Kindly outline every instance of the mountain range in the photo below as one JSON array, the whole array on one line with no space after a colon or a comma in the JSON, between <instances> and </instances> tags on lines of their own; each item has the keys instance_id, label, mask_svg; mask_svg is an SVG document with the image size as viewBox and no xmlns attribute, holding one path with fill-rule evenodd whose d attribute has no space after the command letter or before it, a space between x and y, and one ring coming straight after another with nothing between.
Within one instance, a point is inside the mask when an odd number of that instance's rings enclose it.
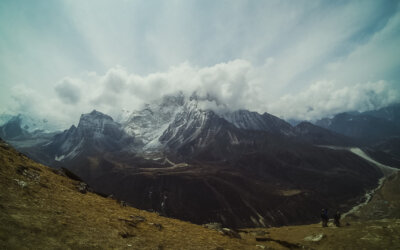
<instances>
[{"instance_id":1,"label":"mountain range","mask_svg":"<svg viewBox=\"0 0 400 250\"><path fill-rule=\"evenodd\" d=\"M400 141L400 104L395 104L390 106L375 110L363 112L348 112L338 114L331 118L326 118L316 121L315 124L329 130L346 136L350 138L358 144L363 146L370 155L389 165L400 167L400 153L399 149Z\"/></svg>"},{"instance_id":2,"label":"mountain range","mask_svg":"<svg viewBox=\"0 0 400 250\"><path fill-rule=\"evenodd\" d=\"M163 215L198 223L219 222L232 227L265 226L307 223L317 221L320 207L329 207L347 210L361 199L366 191L375 187L382 173L379 169L344 148L360 146L370 155L396 164L398 157L395 147L398 137L399 106L388 107L382 111L351 114L340 114L332 118L323 119L315 123L303 122L293 127L285 121L268 113L261 114L244 110L218 112L203 108L203 102L211 101L194 95L188 97L178 94L165 97L145 106L142 110L134 111L121 117L117 122L107 115L95 110L81 116L78 124L60 133L32 133L21 127L21 121L14 117L0 128L0 136L35 160L57 168L64 167L78 175L98 192L111 194L135 207L158 212ZM336 149L321 147L323 145L336 146ZM369 129L374 136L368 135Z\"/></svg>"}]
</instances>

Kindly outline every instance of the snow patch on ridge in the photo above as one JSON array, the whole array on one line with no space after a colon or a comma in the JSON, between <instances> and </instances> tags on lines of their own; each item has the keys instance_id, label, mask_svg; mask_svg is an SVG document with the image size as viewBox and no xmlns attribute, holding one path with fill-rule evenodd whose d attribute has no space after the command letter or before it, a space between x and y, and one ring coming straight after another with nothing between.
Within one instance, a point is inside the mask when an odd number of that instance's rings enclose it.
<instances>
[{"instance_id":1,"label":"snow patch on ridge","mask_svg":"<svg viewBox=\"0 0 400 250\"><path fill-rule=\"evenodd\" d=\"M379 167L385 175L388 175L396 171L399 171L399 169L394 168L380 163L374 160L370 157L363 151L359 148L354 147L349 149L351 152L368 161Z\"/></svg>"}]
</instances>

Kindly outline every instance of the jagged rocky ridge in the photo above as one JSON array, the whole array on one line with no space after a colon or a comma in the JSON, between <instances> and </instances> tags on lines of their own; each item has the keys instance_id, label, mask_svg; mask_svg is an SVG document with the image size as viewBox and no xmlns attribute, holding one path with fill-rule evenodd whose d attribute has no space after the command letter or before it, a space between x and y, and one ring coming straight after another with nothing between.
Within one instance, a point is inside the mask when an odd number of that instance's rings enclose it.
<instances>
[{"instance_id":1,"label":"jagged rocky ridge","mask_svg":"<svg viewBox=\"0 0 400 250\"><path fill-rule=\"evenodd\" d=\"M0 127L0 137L8 140L23 136L27 134L27 130L26 132L22 127L21 122L21 117L19 116L14 116L16 117L11 117L7 122Z\"/></svg>"},{"instance_id":2,"label":"jagged rocky ridge","mask_svg":"<svg viewBox=\"0 0 400 250\"><path fill-rule=\"evenodd\" d=\"M41 129L37 126L40 126L48 122L44 120L38 122L31 118L24 115L18 115L16 116L11 116L10 119L0 126L0 137L8 141L18 148L24 148L31 147L48 143L52 140L54 135L59 132L49 132L46 130ZM47 128L46 126L43 127Z\"/></svg>"},{"instance_id":3,"label":"jagged rocky ridge","mask_svg":"<svg viewBox=\"0 0 400 250\"><path fill-rule=\"evenodd\" d=\"M400 104L398 103L376 110L361 112L348 112L338 114L331 118L326 118L316 121L316 125L327 129L332 132L341 134L346 136L352 140L363 146L364 150L368 152L369 155L386 164L400 168L400 153L399 149L400 141Z\"/></svg>"},{"instance_id":4,"label":"jagged rocky ridge","mask_svg":"<svg viewBox=\"0 0 400 250\"><path fill-rule=\"evenodd\" d=\"M361 112L347 112L338 114L331 118L326 118L316 121L316 125L333 131L349 137L361 140L367 144L374 143L394 137L398 137L400 133L400 104L395 104L388 107L373 111Z\"/></svg>"},{"instance_id":5,"label":"jagged rocky ridge","mask_svg":"<svg viewBox=\"0 0 400 250\"><path fill-rule=\"evenodd\" d=\"M56 135L51 143L46 146L50 154L54 155L55 161L69 160L86 151L86 155L95 152L112 152L121 150L129 146L133 139L126 135L119 124L113 121L111 117L95 110L88 114L83 114L80 119L79 123L77 127L73 126L62 133Z\"/></svg>"},{"instance_id":6,"label":"jagged rocky ridge","mask_svg":"<svg viewBox=\"0 0 400 250\"><path fill-rule=\"evenodd\" d=\"M217 113L211 110L203 109L199 98L187 98L181 95L168 96L137 111L118 123L108 116L96 111L81 116L79 124L53 137L49 143L19 149L38 161L58 167L66 167L75 172L98 191L116 196L139 208L155 210L165 215L199 223L215 221L234 227L279 225L312 222L318 220L318 209L327 206L347 208L352 206L365 191L375 186L381 172L373 166L347 151L340 151L314 146L323 144L345 145L349 143L348 138L310 124L300 124L295 127L276 117L266 113L262 115L245 110Z\"/></svg>"}]
</instances>

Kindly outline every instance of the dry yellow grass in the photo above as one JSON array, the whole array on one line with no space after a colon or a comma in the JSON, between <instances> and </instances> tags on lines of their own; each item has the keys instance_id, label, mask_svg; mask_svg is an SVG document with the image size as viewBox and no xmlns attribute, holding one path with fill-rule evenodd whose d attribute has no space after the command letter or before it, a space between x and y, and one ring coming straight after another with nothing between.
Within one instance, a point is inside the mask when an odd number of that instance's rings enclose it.
<instances>
[{"instance_id":1,"label":"dry yellow grass","mask_svg":"<svg viewBox=\"0 0 400 250\"><path fill-rule=\"evenodd\" d=\"M334 250L347 249L369 249L373 250L382 249L400 249L400 219L383 219L381 220L373 220L362 222L351 221L350 225L337 228L331 224L326 228L322 228L320 224L305 225L263 229L247 229L248 234L242 236L249 241L258 235L264 234L264 237L280 241L287 244L293 244L292 249L330 249ZM283 247L279 244L280 249L289 249ZM317 241L311 241L312 237ZM308 236L309 240L306 240ZM323 237L319 240L317 239Z\"/></svg>"}]
</instances>

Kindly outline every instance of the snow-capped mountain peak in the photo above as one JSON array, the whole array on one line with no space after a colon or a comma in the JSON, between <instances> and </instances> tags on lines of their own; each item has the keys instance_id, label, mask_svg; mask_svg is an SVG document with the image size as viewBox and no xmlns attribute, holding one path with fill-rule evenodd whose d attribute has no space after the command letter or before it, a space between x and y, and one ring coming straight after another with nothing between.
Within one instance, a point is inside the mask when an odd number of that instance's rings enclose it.
<instances>
[{"instance_id":1,"label":"snow-capped mountain peak","mask_svg":"<svg viewBox=\"0 0 400 250\"><path fill-rule=\"evenodd\" d=\"M209 119L214 118L222 118L227 122L232 124L239 129L264 131L286 135L291 135L294 133L291 125L280 119L267 113L261 114L245 110L229 111L224 104L218 102L218 99L209 95L201 96L194 93L187 99L181 92L176 95L165 96L159 100L149 104L144 105L143 109L137 111L133 111L127 120L122 123L123 128L126 133L135 137L136 140L140 140L143 144L144 151L151 149L158 149L173 142L175 144L183 143L193 139L200 134L205 127ZM214 108L218 108L217 112Z\"/></svg>"},{"instance_id":2,"label":"snow-capped mountain peak","mask_svg":"<svg viewBox=\"0 0 400 250\"><path fill-rule=\"evenodd\" d=\"M87 114L82 114L77 127L73 126L69 129L60 134L56 135L52 143L48 147L54 151L55 159L59 161L66 159L71 159L84 151L90 151L89 153L100 151L113 151L123 149L126 145L124 139L126 138L125 134L120 124L116 122L109 116L95 110Z\"/></svg>"},{"instance_id":3,"label":"snow-capped mountain peak","mask_svg":"<svg viewBox=\"0 0 400 250\"><path fill-rule=\"evenodd\" d=\"M17 119L19 122L19 126L24 130L30 133L37 131L47 132L51 132L58 131L58 128L51 122L44 118L35 118L25 114L11 115L7 114L4 114L0 115L0 126L2 126L10 122L15 122Z\"/></svg>"},{"instance_id":4,"label":"snow-capped mountain peak","mask_svg":"<svg viewBox=\"0 0 400 250\"><path fill-rule=\"evenodd\" d=\"M107 132L110 127L119 127L119 124L115 123L111 117L95 110L94 110L90 113L81 115L79 123L77 127L78 131L79 131L85 135L100 135Z\"/></svg>"},{"instance_id":5,"label":"snow-capped mountain peak","mask_svg":"<svg viewBox=\"0 0 400 250\"><path fill-rule=\"evenodd\" d=\"M175 96L164 96L162 99L152 103L144 105L143 109L137 111L133 111L125 122L121 123L125 132L130 135L135 137L137 140L141 140L144 145L144 149L152 149L160 146L159 138L174 119L176 115L182 110L185 103L185 97L180 93Z\"/></svg>"}]
</instances>

